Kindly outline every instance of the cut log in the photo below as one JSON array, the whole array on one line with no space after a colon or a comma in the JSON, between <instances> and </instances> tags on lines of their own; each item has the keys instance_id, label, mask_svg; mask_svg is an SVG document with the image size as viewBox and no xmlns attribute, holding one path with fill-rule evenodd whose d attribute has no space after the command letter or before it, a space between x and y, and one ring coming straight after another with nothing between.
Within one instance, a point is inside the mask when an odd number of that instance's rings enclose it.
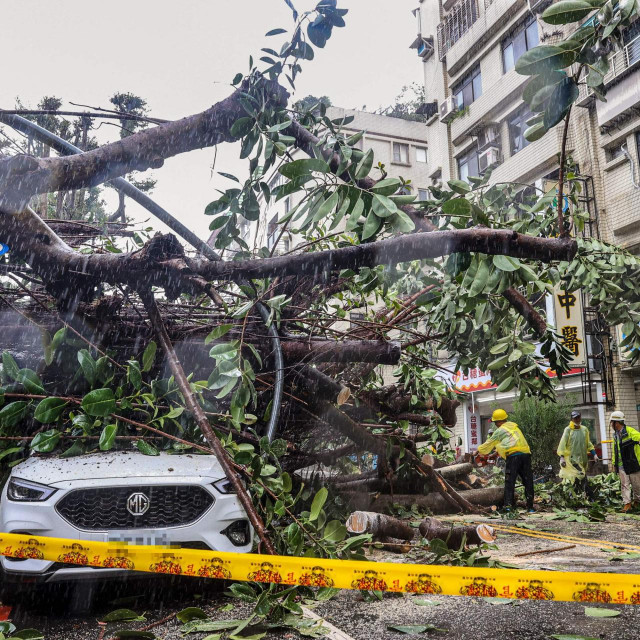
<instances>
[{"instance_id":1,"label":"cut log","mask_svg":"<svg viewBox=\"0 0 640 640\"><path fill-rule=\"evenodd\" d=\"M470 463L461 463L459 464L455 464L438 468L438 473L444 478L448 480L452 480L461 476L469 474L474 469Z\"/></svg>"},{"instance_id":2,"label":"cut log","mask_svg":"<svg viewBox=\"0 0 640 640\"><path fill-rule=\"evenodd\" d=\"M415 530L403 522L393 517L379 513L360 511L355 511L348 518L346 524L347 531L351 533L358 534L370 533L377 539L395 538L409 541L413 539Z\"/></svg>"},{"instance_id":3,"label":"cut log","mask_svg":"<svg viewBox=\"0 0 640 640\"><path fill-rule=\"evenodd\" d=\"M489 543L494 541L496 537L493 528L486 524L462 526L449 526L434 518L430 517L424 520L419 526L419 530L423 537L429 540L439 539L445 542L450 549L459 549L463 543L479 545L483 543Z\"/></svg>"},{"instance_id":4,"label":"cut log","mask_svg":"<svg viewBox=\"0 0 640 640\"><path fill-rule=\"evenodd\" d=\"M350 390L346 387L337 382L317 369L307 365L304 365L298 369L299 374L296 378L296 384L313 397L317 399L324 399L339 406L347 402L351 394Z\"/></svg>"},{"instance_id":5,"label":"cut log","mask_svg":"<svg viewBox=\"0 0 640 640\"><path fill-rule=\"evenodd\" d=\"M438 493L431 493L427 495L403 494L373 496L364 492L350 492L341 494L348 502L350 507L355 510L360 510L380 512L387 512L395 503L409 509L413 504L423 509L427 509L436 514L455 513L455 508ZM504 487L488 487L481 489L477 489L459 492L459 496L474 505L489 507L494 505L501 506L503 502Z\"/></svg>"}]
</instances>

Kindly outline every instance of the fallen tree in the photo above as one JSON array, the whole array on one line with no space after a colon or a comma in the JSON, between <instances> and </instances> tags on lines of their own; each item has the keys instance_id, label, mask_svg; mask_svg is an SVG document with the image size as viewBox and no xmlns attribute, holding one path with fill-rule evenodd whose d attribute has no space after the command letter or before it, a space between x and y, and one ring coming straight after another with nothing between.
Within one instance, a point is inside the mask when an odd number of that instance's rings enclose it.
<instances>
[{"instance_id":1,"label":"fallen tree","mask_svg":"<svg viewBox=\"0 0 640 640\"><path fill-rule=\"evenodd\" d=\"M357 147L362 135L344 131L345 120L333 122L323 113L292 113L281 78L293 83L313 45L323 47L334 26L342 26L344 13L328 0L297 20L280 54L236 77L231 95L204 112L155 126L89 151L71 150L40 128L19 124L47 147L43 157L21 154L0 157L0 240L10 248L0 300L15 326L17 316L35 327L42 339L42 353L33 367L25 350L3 356L2 387L10 401L0 412L0 420L9 437L25 440L7 460L13 462L30 449L46 451L38 435L46 429L48 447L84 433L74 452L91 451L100 428L135 435L142 443L147 430L171 447L178 445L217 455L267 551L323 549L316 518L301 522L291 510L300 506L287 471L325 463L344 470L346 477L377 464L372 486L392 489L407 478L429 488L429 495L382 495L371 498L365 490L345 494L381 510L395 503L423 506L437 512L468 510L501 503L502 488L457 492L436 465L425 464L415 442L426 442L444 458L458 402L437 373L443 369L432 354L447 350L459 370L477 366L491 371L499 390L554 397L550 368L559 378L568 368L569 352L528 301L562 283L568 292L581 286L604 319L624 326L635 359L640 352L639 302L635 285L640 274L640 261L618 247L570 235L584 223L576 181L568 170L565 134L559 167L558 193L530 198L517 193L520 185L488 185L488 176L431 188L427 201L406 193L406 183L375 164L373 151ZM112 238L91 233L91 243L66 242L55 230L73 231L46 219L32 206L58 194L118 180L129 171L160 167L167 157L227 142L239 142L251 172L208 206L215 247L209 246L156 204L141 200L200 254L189 253L174 234L156 235L133 250L119 250ZM242 237L241 226L258 221L264 205L292 195L300 202L277 222L281 233L293 227L306 243L288 255L277 255L266 246L253 253ZM210 368L184 364L175 341L206 333ZM376 364L396 364L393 384L383 385ZM366 322L343 327L351 310L368 308ZM106 415L91 415L89 398L100 396ZM286 535L274 525L274 513L296 526ZM217 252L238 249L234 260L222 260ZM573 206L570 221L563 213L565 194ZM313 26L307 42L302 26L311 16ZM117 182L119 191L138 197L125 183ZM0 114L0 121L17 123L17 116ZM165 358L162 364L154 359L158 343ZM120 353L115 334L129 342ZM570 101L559 118L569 123ZM532 128L549 129L549 116ZM115 422L107 426L94 418L107 416ZM590 35L581 47L595 47ZM293 156L298 149L310 157Z\"/></svg>"}]
</instances>

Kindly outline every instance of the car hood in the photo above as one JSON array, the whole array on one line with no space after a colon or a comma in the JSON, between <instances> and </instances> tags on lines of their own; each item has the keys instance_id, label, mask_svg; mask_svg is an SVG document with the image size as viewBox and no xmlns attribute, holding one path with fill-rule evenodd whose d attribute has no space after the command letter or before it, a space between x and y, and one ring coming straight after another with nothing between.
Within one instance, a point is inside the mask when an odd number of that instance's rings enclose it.
<instances>
[{"instance_id":1,"label":"car hood","mask_svg":"<svg viewBox=\"0 0 640 640\"><path fill-rule=\"evenodd\" d=\"M224 473L216 458L211 455L200 455L186 454L174 455L163 453L157 456L149 456L136 452L109 452L92 454L64 459L57 457L32 457L13 468L12 475L19 478L45 484L53 484L61 482L90 479L107 479L129 477L163 477L167 479L183 477L205 476L216 480L224 477Z\"/></svg>"}]
</instances>

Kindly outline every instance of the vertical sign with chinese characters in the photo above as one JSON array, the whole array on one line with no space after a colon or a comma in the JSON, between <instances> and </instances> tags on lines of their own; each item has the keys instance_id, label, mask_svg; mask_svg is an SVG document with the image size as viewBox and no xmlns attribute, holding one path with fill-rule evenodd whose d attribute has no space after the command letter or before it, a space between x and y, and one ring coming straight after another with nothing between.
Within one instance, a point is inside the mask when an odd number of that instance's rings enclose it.
<instances>
[{"instance_id":1,"label":"vertical sign with chinese characters","mask_svg":"<svg viewBox=\"0 0 640 640\"><path fill-rule=\"evenodd\" d=\"M482 442L480 414L478 404L474 403L470 400L467 400L466 404L467 416L467 451L470 453L475 453L478 447Z\"/></svg>"},{"instance_id":2,"label":"vertical sign with chinese characters","mask_svg":"<svg viewBox=\"0 0 640 640\"><path fill-rule=\"evenodd\" d=\"M574 354L569 364L572 368L587 367L586 344L584 330L584 322L582 300L580 291L568 292L561 285L554 288L554 307L557 333L562 337L562 343Z\"/></svg>"}]
</instances>

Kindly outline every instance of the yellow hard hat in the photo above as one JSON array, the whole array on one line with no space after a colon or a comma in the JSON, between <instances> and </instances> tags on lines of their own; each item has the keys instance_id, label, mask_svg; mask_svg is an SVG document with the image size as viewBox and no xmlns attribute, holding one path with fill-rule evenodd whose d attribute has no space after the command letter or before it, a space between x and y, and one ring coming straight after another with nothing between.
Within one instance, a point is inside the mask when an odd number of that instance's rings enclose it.
<instances>
[{"instance_id":1,"label":"yellow hard hat","mask_svg":"<svg viewBox=\"0 0 640 640\"><path fill-rule=\"evenodd\" d=\"M501 409L497 409L493 412L491 421L494 422L503 420L507 420L508 416L505 410Z\"/></svg>"}]
</instances>

